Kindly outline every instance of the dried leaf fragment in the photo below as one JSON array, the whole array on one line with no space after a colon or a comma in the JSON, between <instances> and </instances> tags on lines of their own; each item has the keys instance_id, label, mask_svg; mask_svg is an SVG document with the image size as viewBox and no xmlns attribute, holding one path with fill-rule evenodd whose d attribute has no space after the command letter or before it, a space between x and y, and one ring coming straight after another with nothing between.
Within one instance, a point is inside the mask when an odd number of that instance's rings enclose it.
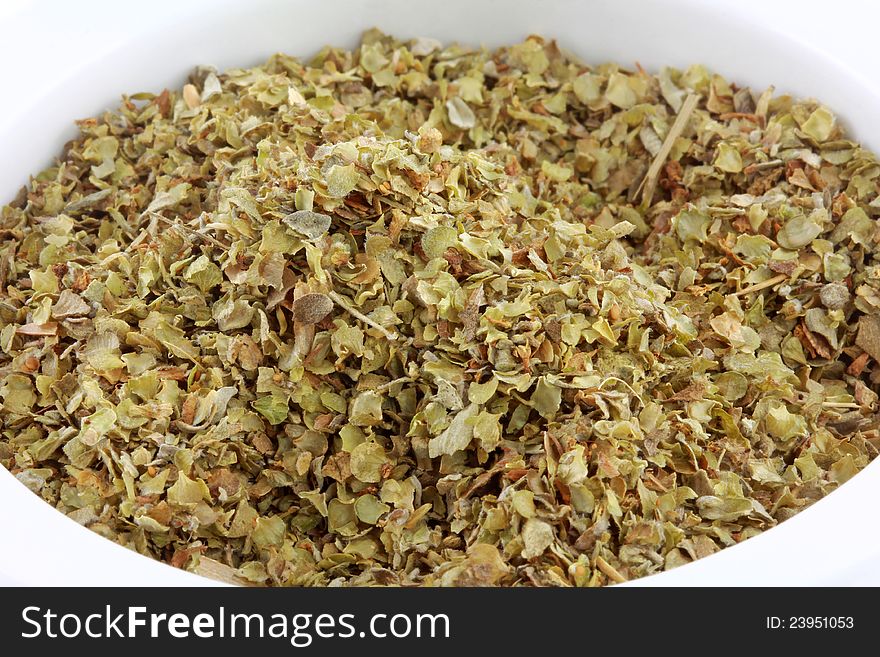
<instances>
[{"instance_id":1,"label":"dried leaf fragment","mask_svg":"<svg viewBox=\"0 0 880 657\"><path fill-rule=\"evenodd\" d=\"M292 308L293 316L295 320L307 324L316 324L325 318L333 309L334 305L332 300L326 295L319 293L311 293L302 296L294 300Z\"/></svg>"},{"instance_id":2,"label":"dried leaf fragment","mask_svg":"<svg viewBox=\"0 0 880 657\"><path fill-rule=\"evenodd\" d=\"M313 240L317 239L326 234L331 224L331 217L325 214L306 210L299 210L285 216L282 220L285 226L297 233L309 239Z\"/></svg>"}]
</instances>

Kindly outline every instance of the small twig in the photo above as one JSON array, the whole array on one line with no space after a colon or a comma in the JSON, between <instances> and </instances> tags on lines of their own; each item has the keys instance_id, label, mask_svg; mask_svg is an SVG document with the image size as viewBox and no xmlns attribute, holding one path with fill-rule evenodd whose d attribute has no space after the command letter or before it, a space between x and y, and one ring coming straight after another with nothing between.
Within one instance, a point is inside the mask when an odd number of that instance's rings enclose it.
<instances>
[{"instance_id":1,"label":"small twig","mask_svg":"<svg viewBox=\"0 0 880 657\"><path fill-rule=\"evenodd\" d=\"M387 382L375 388L373 391L378 393L383 392L389 389L395 385L405 383L412 382L415 380L411 377L406 376L404 377L398 378Z\"/></svg>"},{"instance_id":2,"label":"small twig","mask_svg":"<svg viewBox=\"0 0 880 657\"><path fill-rule=\"evenodd\" d=\"M228 250L229 246L210 236L200 232L184 224L174 222L161 215L154 213L150 213L155 217L173 227L181 229L214 245L224 250Z\"/></svg>"},{"instance_id":3,"label":"small twig","mask_svg":"<svg viewBox=\"0 0 880 657\"><path fill-rule=\"evenodd\" d=\"M130 242L124 250L123 253L127 253L136 248L148 237L152 237L151 232L155 227L155 216L151 217L150 222L145 228L142 228L135 238ZM145 215L145 213L141 215L141 220Z\"/></svg>"},{"instance_id":4,"label":"small twig","mask_svg":"<svg viewBox=\"0 0 880 657\"><path fill-rule=\"evenodd\" d=\"M627 388L639 402L643 405L645 404L640 395L631 385L624 380L617 377L611 376L607 376L600 382L598 388L600 389L604 388L605 384L609 382L616 382L621 384Z\"/></svg>"},{"instance_id":5,"label":"small twig","mask_svg":"<svg viewBox=\"0 0 880 657\"><path fill-rule=\"evenodd\" d=\"M784 164L784 161L780 159L774 159L763 162L755 163L747 167L752 171L761 170L769 168L773 168Z\"/></svg>"},{"instance_id":6,"label":"small twig","mask_svg":"<svg viewBox=\"0 0 880 657\"><path fill-rule=\"evenodd\" d=\"M596 556L596 562L597 568L611 580L617 583L623 583L629 580L625 577L611 565L600 556Z\"/></svg>"},{"instance_id":7,"label":"small twig","mask_svg":"<svg viewBox=\"0 0 880 657\"><path fill-rule=\"evenodd\" d=\"M199 575L231 585L248 587L255 585L253 583L239 575L237 570L221 562L201 555L193 571Z\"/></svg>"},{"instance_id":8,"label":"small twig","mask_svg":"<svg viewBox=\"0 0 880 657\"><path fill-rule=\"evenodd\" d=\"M685 99L674 122L636 192L636 197L640 192L642 196L642 206L646 209L651 204L657 183L657 179L662 168L677 139L686 127L689 119L699 100L699 96L695 94L689 94Z\"/></svg>"},{"instance_id":9,"label":"small twig","mask_svg":"<svg viewBox=\"0 0 880 657\"><path fill-rule=\"evenodd\" d=\"M788 279L789 275L785 274L780 274L769 279L746 288L735 293L731 293L730 295L735 297L747 295L747 294L767 288L782 282Z\"/></svg>"},{"instance_id":10,"label":"small twig","mask_svg":"<svg viewBox=\"0 0 880 657\"><path fill-rule=\"evenodd\" d=\"M349 304L345 297L334 291L326 293L333 301L347 312L359 320L381 332L387 339L396 341L400 337L395 333L391 333L385 328L356 309Z\"/></svg>"}]
</instances>

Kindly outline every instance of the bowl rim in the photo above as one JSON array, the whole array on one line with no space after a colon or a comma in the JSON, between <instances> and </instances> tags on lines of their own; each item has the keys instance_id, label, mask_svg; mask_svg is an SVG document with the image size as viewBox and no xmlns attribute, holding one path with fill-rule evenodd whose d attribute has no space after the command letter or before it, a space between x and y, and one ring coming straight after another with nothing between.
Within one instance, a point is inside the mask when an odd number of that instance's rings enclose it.
<instances>
[{"instance_id":1,"label":"bowl rim","mask_svg":"<svg viewBox=\"0 0 880 657\"><path fill-rule=\"evenodd\" d=\"M880 528L858 527L861 543L858 559L851 557L841 564L820 563L841 541L856 519L870 517L873 498L880 489L880 458L840 488L777 527L690 564L625 584L640 586L784 584L811 582L835 583L840 576L866 582L863 565L880 557ZM138 554L85 529L38 498L5 469L0 467L0 526L12 528L12 540L0 545L0 583L88 585L189 585L207 586L220 584ZM615 9L613 0L599 0L591 9L619 14L639 8L648 15L661 16L663 12L690 11L692 25L725 19L724 34L749 35L760 43L778 40L792 62L799 61L812 67L816 80L836 76L836 95L851 101L853 111L845 114L866 137L864 142L880 148L880 129L871 130L868 120L872 108L880 108L880 95L875 84L832 55L782 28L762 25L759 18L737 9L735 1L708 5L692 0L633 3L633 7ZM119 64L106 62L115 55L121 57L134 40L157 29L156 23L124 27L107 12L93 34L115 27L130 40L111 39L110 47L68 69L63 79L46 81L35 89L33 96L10 111L0 110L0 144L13 144L13 152L23 144L15 126L20 123L32 131L34 121L29 118L44 103L61 98L80 79L96 79L103 85ZM27 1L5 7L0 43L0 55L30 56L57 33L39 26L40 8ZM196 0L183 6L162 0L181 20L197 15L208 6L208 0ZM211 3L212 11L229 21L242 14L242 6L229 0ZM246 11L285 11L279 1L257 0ZM426 4L403 0L373 0L363 5L371 9L408 4ZM576 11L574 0L558 0L541 6ZM69 17L75 3L51 8ZM11 169L0 166L0 186L5 185ZM465 0L447 0L446 5L467 6ZM119 82L117 92L126 91L126 84ZM285 6L312 4L303 0ZM500 5L499 0L485 0L486 4ZM872 583L880 583L880 574L876 574Z\"/></svg>"}]
</instances>

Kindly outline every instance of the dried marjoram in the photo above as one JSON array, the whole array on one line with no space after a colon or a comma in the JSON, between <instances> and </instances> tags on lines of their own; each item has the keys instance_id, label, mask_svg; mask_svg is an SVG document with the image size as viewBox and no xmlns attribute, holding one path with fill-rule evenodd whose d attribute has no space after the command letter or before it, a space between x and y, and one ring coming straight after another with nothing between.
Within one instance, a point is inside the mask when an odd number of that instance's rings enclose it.
<instances>
[{"instance_id":1,"label":"dried marjoram","mask_svg":"<svg viewBox=\"0 0 880 657\"><path fill-rule=\"evenodd\" d=\"M0 386L3 464L35 493L88 528L146 555L226 580L274 585L603 585L667 570L753 536L798 512L854 475L877 454L880 369L880 203L877 158L845 137L832 112L817 103L740 88L699 66L650 74L608 64L589 68L539 37L491 52L421 40L402 42L373 31L354 52L327 47L308 63L280 54L256 68L217 72L198 68L182 90L125 97L119 109L79 123L81 133L0 217Z\"/></svg>"}]
</instances>

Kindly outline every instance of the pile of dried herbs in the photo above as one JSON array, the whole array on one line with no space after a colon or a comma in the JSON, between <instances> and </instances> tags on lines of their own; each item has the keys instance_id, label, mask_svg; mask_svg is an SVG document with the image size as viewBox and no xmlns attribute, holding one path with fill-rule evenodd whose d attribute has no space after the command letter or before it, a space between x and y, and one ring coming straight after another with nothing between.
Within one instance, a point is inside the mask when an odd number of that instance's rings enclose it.
<instances>
[{"instance_id":1,"label":"pile of dried herbs","mask_svg":"<svg viewBox=\"0 0 880 657\"><path fill-rule=\"evenodd\" d=\"M740 88L699 66L650 74L609 64L587 67L540 37L491 52L419 40L402 42L373 31L354 52L327 47L308 63L280 54L255 69L197 70L181 91L126 96L119 109L78 123L82 134L0 214L0 462L36 494L90 529L142 553L214 577L271 585L603 585L670 569L753 536L810 505L864 468L880 448L880 233L877 158L844 136L832 113L817 103Z\"/></svg>"}]
</instances>

